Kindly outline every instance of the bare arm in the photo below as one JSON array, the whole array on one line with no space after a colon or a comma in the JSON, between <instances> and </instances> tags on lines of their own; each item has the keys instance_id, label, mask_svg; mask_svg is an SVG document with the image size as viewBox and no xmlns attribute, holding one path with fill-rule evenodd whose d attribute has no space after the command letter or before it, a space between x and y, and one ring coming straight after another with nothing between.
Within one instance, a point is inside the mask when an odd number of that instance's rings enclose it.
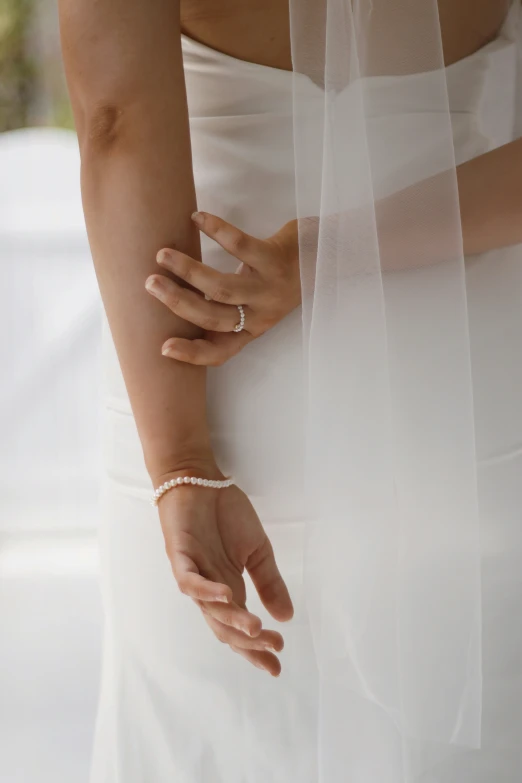
<instances>
[{"instance_id":1,"label":"bare arm","mask_svg":"<svg viewBox=\"0 0 522 783\"><path fill-rule=\"evenodd\" d=\"M522 138L507 144L469 160L456 168L458 191L458 204L448 204L452 191L452 173L445 172L410 186L376 202L376 214L379 232L382 269L390 271L419 267L454 259L463 251L466 257L496 249L522 243ZM460 226L453 218L456 205L460 211ZM426 203L431 206L428 220ZM408 231L403 229L407 218Z\"/></svg>"},{"instance_id":2,"label":"bare arm","mask_svg":"<svg viewBox=\"0 0 522 783\"><path fill-rule=\"evenodd\" d=\"M460 258L463 249L467 257L494 249L522 243L522 138L474 158L457 167L457 195L453 170L414 184L375 203L382 269L390 272L420 267ZM297 306L300 298L299 231L304 232L311 247L316 243L320 222L315 216L302 221L298 230L297 221L291 221L267 241L251 237L213 215L203 215L202 231L244 262L250 272L249 276L221 274L175 251L169 252L164 266L212 298L219 292L218 304L195 295L166 280L166 289L161 299L172 311L201 326L213 320L213 331L207 331L203 340L182 339L178 336L166 343L168 357L196 365L220 365L236 354L252 340L276 324ZM373 203L344 217L356 227L363 221L374 220ZM246 330L239 335L229 333L237 318L233 304L245 305ZM461 222L456 219L459 206Z\"/></svg>"},{"instance_id":3,"label":"bare arm","mask_svg":"<svg viewBox=\"0 0 522 783\"><path fill-rule=\"evenodd\" d=\"M459 166L457 170L464 250L465 255L471 255L506 246L522 243L522 138L480 156Z\"/></svg>"},{"instance_id":4,"label":"bare arm","mask_svg":"<svg viewBox=\"0 0 522 783\"><path fill-rule=\"evenodd\" d=\"M147 276L158 269L154 257L161 246L176 247L200 258L199 237L189 217L196 207L181 49L178 0L104 0L59 0L63 55L80 144L82 195L89 239L99 286L142 443L147 468L154 481L171 470L212 462L205 413L205 370L165 359L159 351L164 340L172 336L196 337L199 330L161 306L143 287Z\"/></svg>"},{"instance_id":5,"label":"bare arm","mask_svg":"<svg viewBox=\"0 0 522 783\"><path fill-rule=\"evenodd\" d=\"M182 473L217 479L221 476L212 456L206 422L205 369L162 357L161 346L169 336L196 337L200 330L171 312L145 290L145 279L157 272L156 253L164 246L177 248L200 259L199 237L190 215L196 208L182 61L178 0L60 0L62 43L72 104L76 120L82 160L82 195L89 238L101 293L143 447L147 469L155 486ZM180 590L197 603L214 635L252 663L277 676L282 667L275 653L283 648L282 634L262 628L261 620L247 610L244 571L248 571L266 609L280 622L293 616L292 602L275 561L273 548L247 496L236 486L216 490L188 484L166 492L157 505L167 553Z\"/></svg>"}]
</instances>

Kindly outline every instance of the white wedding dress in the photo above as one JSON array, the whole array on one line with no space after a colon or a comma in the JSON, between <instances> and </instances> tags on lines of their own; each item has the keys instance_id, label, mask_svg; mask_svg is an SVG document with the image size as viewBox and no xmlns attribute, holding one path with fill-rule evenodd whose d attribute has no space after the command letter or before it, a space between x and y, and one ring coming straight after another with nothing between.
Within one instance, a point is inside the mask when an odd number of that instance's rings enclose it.
<instances>
[{"instance_id":1,"label":"white wedding dress","mask_svg":"<svg viewBox=\"0 0 522 783\"><path fill-rule=\"evenodd\" d=\"M193 603L178 591L167 560L156 510L148 502L152 489L108 326L104 324L105 479L100 537L103 595L106 614L103 678L90 783L404 783L400 768L389 761L401 740L384 718L370 750L357 736L345 735L344 741L353 747L351 769L335 769L327 781L318 774L318 673L305 604L302 577L305 509L300 490L303 405L300 311L296 312L221 368L209 370L210 425L217 461L251 497L271 540L297 610L292 621L280 627L285 639L280 678L271 678L216 641ZM470 259L466 269L475 398L479 480L486 501L481 509L482 539L484 700L482 746L438 766L422 783L514 783L522 777L522 574L518 568L522 551L522 378L513 370L521 342L512 317L522 305L522 271L518 247ZM296 215L292 118L292 75L288 72L241 61L183 37L183 46L198 207L219 215L255 235L268 236ZM515 4L497 40L446 69L457 164L511 140L516 66L516 30L520 15ZM221 269L235 270L237 263L203 237L203 261ZM248 606L269 627L275 628L248 581Z\"/></svg>"}]
</instances>

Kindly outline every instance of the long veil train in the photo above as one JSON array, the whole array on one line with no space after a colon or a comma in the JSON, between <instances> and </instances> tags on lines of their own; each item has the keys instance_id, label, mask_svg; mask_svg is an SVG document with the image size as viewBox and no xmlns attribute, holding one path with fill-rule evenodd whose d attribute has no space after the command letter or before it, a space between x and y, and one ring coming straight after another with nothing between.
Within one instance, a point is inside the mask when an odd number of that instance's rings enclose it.
<instances>
[{"instance_id":1,"label":"long veil train","mask_svg":"<svg viewBox=\"0 0 522 783\"><path fill-rule=\"evenodd\" d=\"M308 527L308 550L305 573L308 606L320 672L320 781L337 782L340 769L351 771L355 782L361 758L372 758L372 747L388 747L390 757L374 762L387 770L386 781L422 780L441 759L481 746L482 579L473 372L452 121L436 0L291 0L291 27L293 62L294 140L302 274L307 394L307 484L314 513ZM522 315L519 311L517 331L522 337ZM521 90L515 107L520 118ZM349 740L357 726L357 744ZM522 132L520 121L512 136Z\"/></svg>"}]
</instances>

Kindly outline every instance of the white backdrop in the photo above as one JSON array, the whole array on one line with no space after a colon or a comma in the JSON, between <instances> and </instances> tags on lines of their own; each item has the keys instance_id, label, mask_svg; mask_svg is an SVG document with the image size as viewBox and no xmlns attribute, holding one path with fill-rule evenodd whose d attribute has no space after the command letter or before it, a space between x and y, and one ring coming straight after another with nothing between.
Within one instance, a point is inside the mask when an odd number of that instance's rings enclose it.
<instances>
[{"instance_id":1,"label":"white backdrop","mask_svg":"<svg viewBox=\"0 0 522 783\"><path fill-rule=\"evenodd\" d=\"M79 186L79 156L75 133L53 129L28 129L0 135L0 684L0 783L86 783L98 689L101 628L101 611L97 580L96 531L101 455L99 419L101 304L84 227Z\"/></svg>"}]
</instances>

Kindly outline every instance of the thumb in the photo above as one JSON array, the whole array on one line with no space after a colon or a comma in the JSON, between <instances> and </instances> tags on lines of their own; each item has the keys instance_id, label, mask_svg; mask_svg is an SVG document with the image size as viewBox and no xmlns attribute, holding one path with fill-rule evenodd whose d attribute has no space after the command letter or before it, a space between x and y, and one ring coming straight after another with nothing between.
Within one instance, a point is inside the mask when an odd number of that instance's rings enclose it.
<instances>
[{"instance_id":1,"label":"thumb","mask_svg":"<svg viewBox=\"0 0 522 783\"><path fill-rule=\"evenodd\" d=\"M292 619L294 612L293 605L286 585L276 563L272 545L269 539L265 536L262 544L248 559L245 566L264 606L277 621L286 621Z\"/></svg>"}]
</instances>

